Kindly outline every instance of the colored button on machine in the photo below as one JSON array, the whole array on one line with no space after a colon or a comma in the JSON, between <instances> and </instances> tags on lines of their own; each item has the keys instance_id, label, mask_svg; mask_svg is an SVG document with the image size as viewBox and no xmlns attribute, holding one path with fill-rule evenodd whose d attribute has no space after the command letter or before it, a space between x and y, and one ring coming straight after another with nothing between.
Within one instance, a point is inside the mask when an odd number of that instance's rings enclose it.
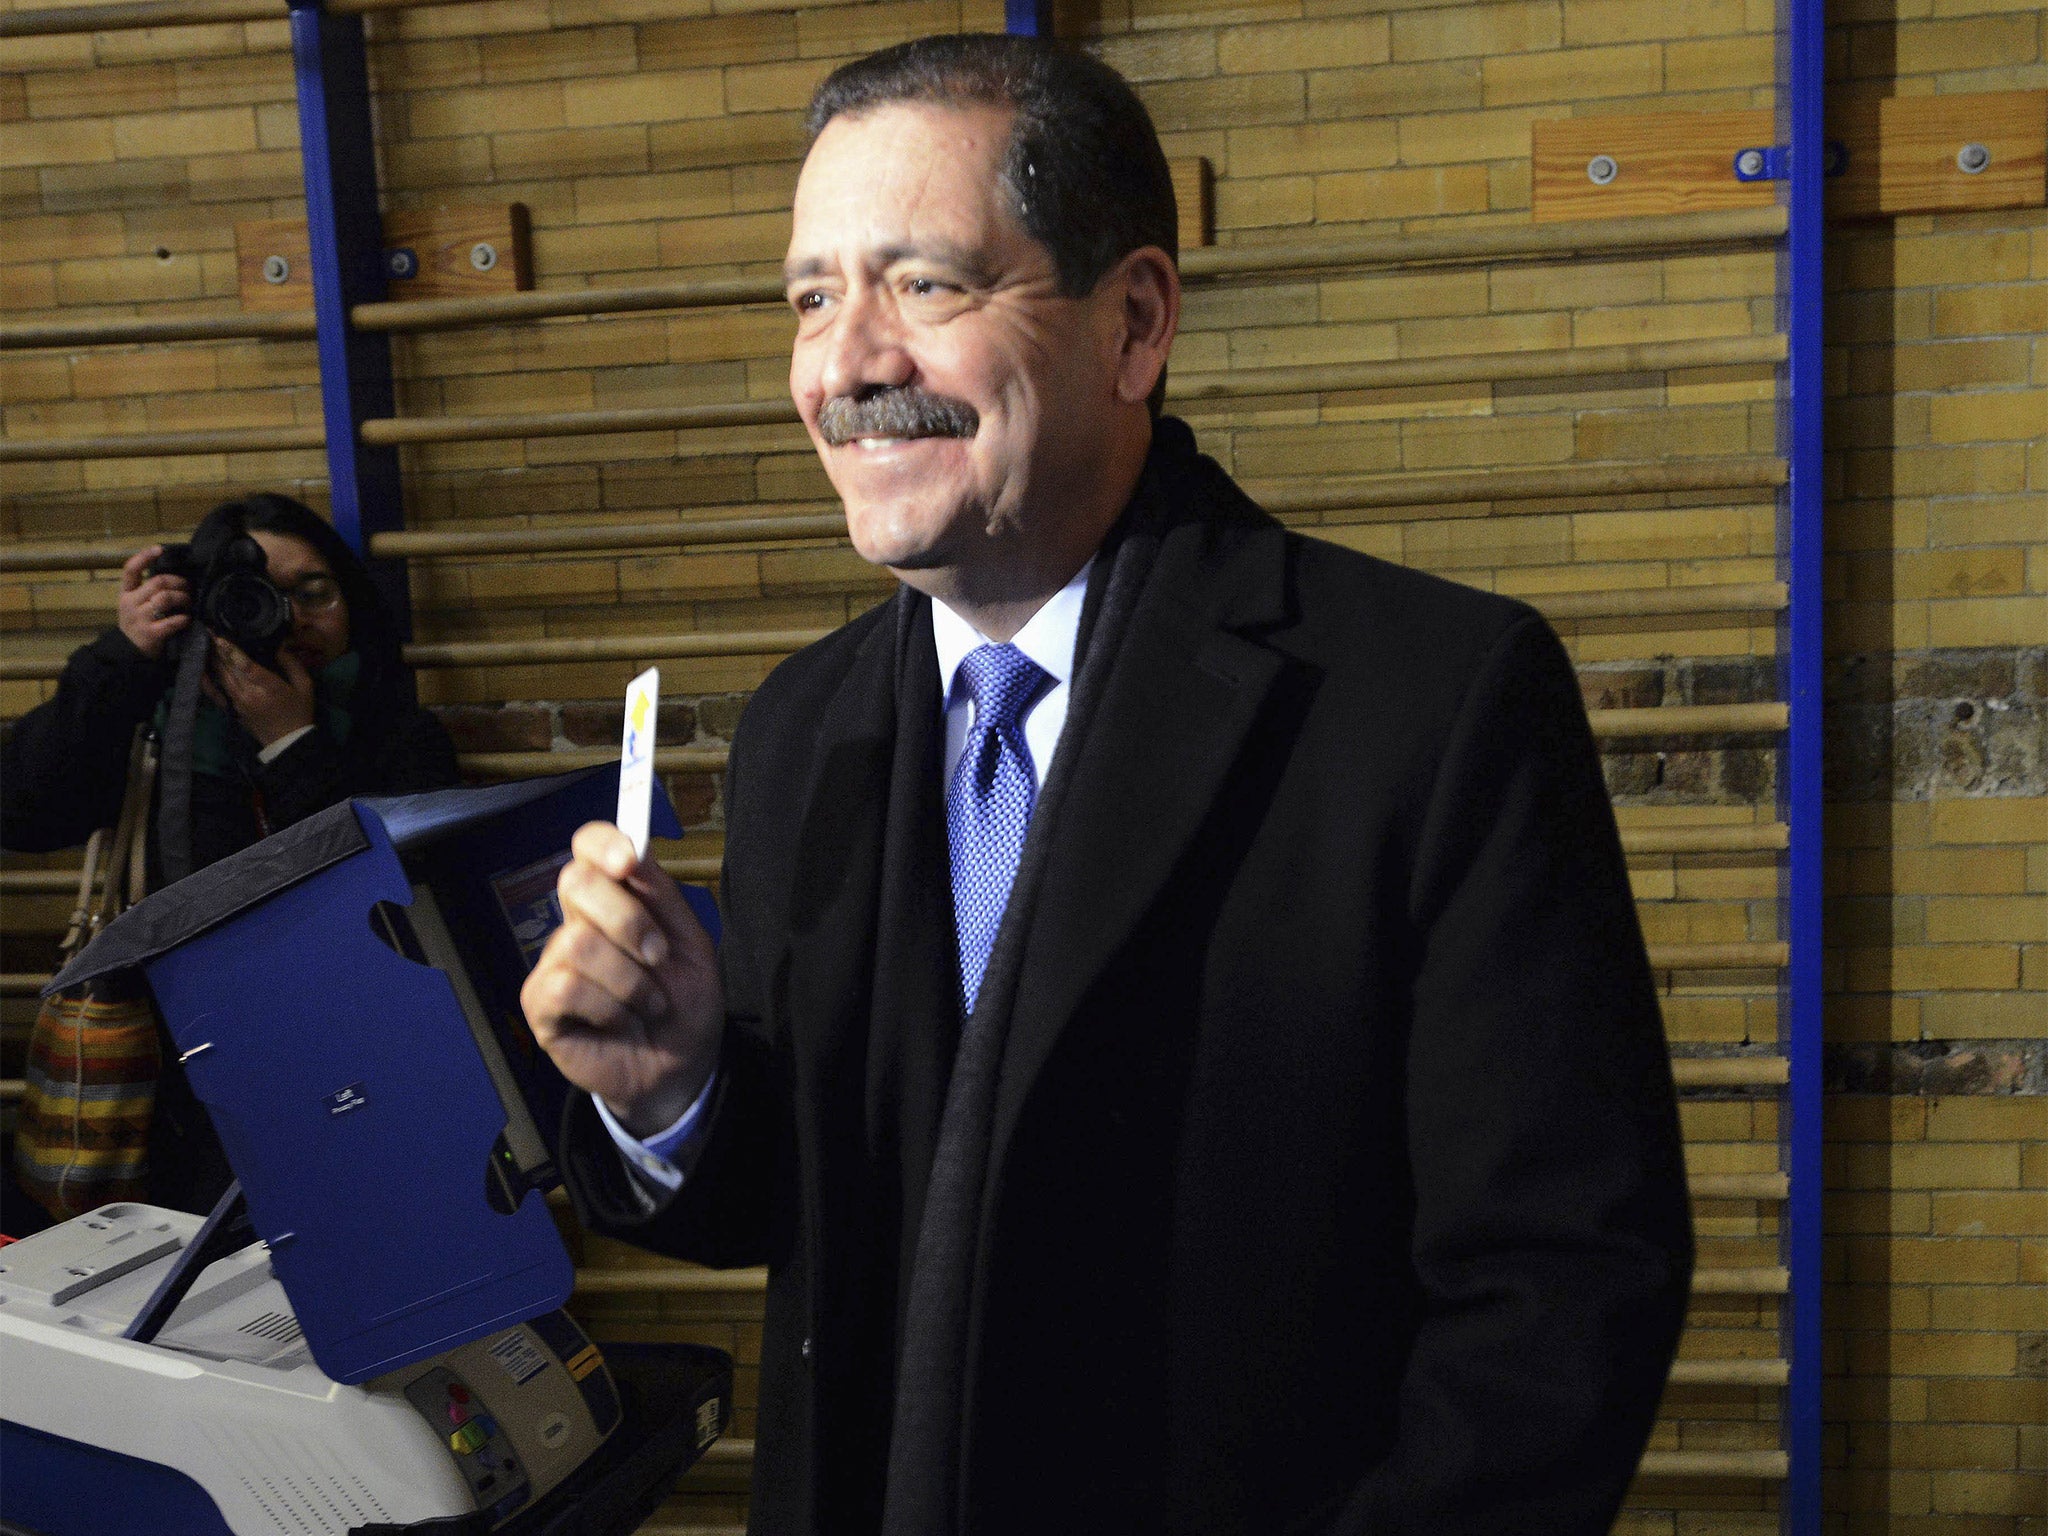
<instances>
[{"instance_id":1,"label":"colored button on machine","mask_svg":"<svg viewBox=\"0 0 2048 1536\"><path fill-rule=\"evenodd\" d=\"M460 1426L470 1419L470 1410L460 1403L450 1402L446 1408L447 1416L451 1425Z\"/></svg>"},{"instance_id":2,"label":"colored button on machine","mask_svg":"<svg viewBox=\"0 0 2048 1536\"><path fill-rule=\"evenodd\" d=\"M467 1404L470 1400L470 1393L465 1387L458 1383L452 1382L447 1386L447 1395L452 1402L459 1404Z\"/></svg>"},{"instance_id":3,"label":"colored button on machine","mask_svg":"<svg viewBox=\"0 0 2048 1536\"><path fill-rule=\"evenodd\" d=\"M456 1429L449 1437L449 1444L452 1450L459 1455L470 1455L489 1442L489 1434L473 1419Z\"/></svg>"},{"instance_id":4,"label":"colored button on machine","mask_svg":"<svg viewBox=\"0 0 2048 1536\"><path fill-rule=\"evenodd\" d=\"M480 1429L485 1439L492 1438L498 1434L498 1424L489 1414L483 1414L476 1417L472 1422L474 1426Z\"/></svg>"}]
</instances>

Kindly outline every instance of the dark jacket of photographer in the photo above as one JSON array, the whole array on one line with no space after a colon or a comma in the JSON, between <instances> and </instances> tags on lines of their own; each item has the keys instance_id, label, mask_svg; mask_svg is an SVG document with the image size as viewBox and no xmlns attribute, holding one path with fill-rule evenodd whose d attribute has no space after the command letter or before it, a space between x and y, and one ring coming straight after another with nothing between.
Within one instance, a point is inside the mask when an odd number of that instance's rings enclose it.
<instances>
[{"instance_id":1,"label":"dark jacket of photographer","mask_svg":"<svg viewBox=\"0 0 2048 1536\"><path fill-rule=\"evenodd\" d=\"M170 660L147 657L116 627L71 655L54 696L17 721L6 740L0 810L0 846L21 853L77 847L96 829L113 825L120 808L134 727L152 718L171 685ZM341 742L322 720L268 763L260 761L255 741L240 729L230 730L230 773L195 773L193 781L193 867L205 866L350 795L428 790L456 783L456 754L445 731L431 713L388 694L351 700L352 729ZM150 884L160 884L155 815L150 830Z\"/></svg>"},{"instance_id":2,"label":"dark jacket of photographer","mask_svg":"<svg viewBox=\"0 0 2048 1536\"><path fill-rule=\"evenodd\" d=\"M346 546L310 513L291 504L295 516L278 527L316 545L340 581L349 605L355 681L345 700L323 699L312 727L265 763L254 740L229 713L218 711L207 770L192 773L191 862L199 869L352 795L414 792L452 785L459 776L453 744L437 719L414 703L389 611ZM176 647L150 658L116 626L71 655L53 697L16 721L0 751L0 848L40 853L75 846L118 818L135 727L158 717L173 685ZM148 1196L153 1203L204 1213L233 1178L206 1111L193 1094L160 1025L162 1062L150 1130ZM159 805L152 805L148 831L149 884L161 885Z\"/></svg>"}]
</instances>

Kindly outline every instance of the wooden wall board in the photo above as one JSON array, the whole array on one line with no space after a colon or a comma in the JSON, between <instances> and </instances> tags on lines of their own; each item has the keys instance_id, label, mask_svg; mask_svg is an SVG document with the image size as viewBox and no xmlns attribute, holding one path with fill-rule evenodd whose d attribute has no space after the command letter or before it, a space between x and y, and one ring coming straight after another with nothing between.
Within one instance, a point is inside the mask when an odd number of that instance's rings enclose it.
<instances>
[{"instance_id":1,"label":"wooden wall board","mask_svg":"<svg viewBox=\"0 0 2048 1536\"><path fill-rule=\"evenodd\" d=\"M2048 199L2048 91L2016 91L1962 95L1850 99L1830 105L1827 134L1847 148L1846 170L1828 181L1828 210L1837 217L2040 206ZM1775 143L1773 116L1767 109L1719 113L1666 113L1557 119L1533 124L1533 216L1536 222L1656 215L1769 205L1779 194L1774 182L1740 182L1733 173L1733 159L1742 149ZM1974 175L1959 166L1958 153L1974 142L1989 151L1989 163ZM1601 154L1615 160L1613 178L1602 185L1589 178L1588 165Z\"/></svg>"},{"instance_id":2,"label":"wooden wall board","mask_svg":"<svg viewBox=\"0 0 2048 1536\"><path fill-rule=\"evenodd\" d=\"M1168 164L1177 203L1179 247L1183 250L1213 244L1213 175L1210 163L1205 157L1170 158Z\"/></svg>"},{"instance_id":3,"label":"wooden wall board","mask_svg":"<svg viewBox=\"0 0 2048 1536\"><path fill-rule=\"evenodd\" d=\"M1773 112L1764 109L1723 113L1673 112L1624 116L1577 117L1536 122L1533 126L1533 217L1536 222L1661 215L1770 206L1777 198L1772 182L1743 183L1733 176L1733 157L1743 149L1774 143ZM1603 153L1617 162L1613 179L1602 186L1589 178L1588 163Z\"/></svg>"},{"instance_id":4,"label":"wooden wall board","mask_svg":"<svg viewBox=\"0 0 2048 1536\"><path fill-rule=\"evenodd\" d=\"M390 279L388 297L394 300L479 296L529 289L532 284L530 225L525 206L516 203L391 211L384 215L386 249L409 249L420 263L413 277ZM312 306L308 230L303 218L242 221L235 226L240 296L244 311L306 310ZM289 271L283 282L272 282L263 274L267 259L282 256ZM489 269L479 269L471 254L480 243L490 245L496 257Z\"/></svg>"},{"instance_id":5,"label":"wooden wall board","mask_svg":"<svg viewBox=\"0 0 2048 1536\"><path fill-rule=\"evenodd\" d=\"M2041 206L2048 195L2048 91L2003 92L1845 100L1830 105L1828 133L1843 142L1849 154L1847 173L1830 187L1830 213L1850 217L1960 210ZM1957 155L1970 143L1982 144L1990 153L1989 163L1976 175L1963 172Z\"/></svg>"}]
</instances>

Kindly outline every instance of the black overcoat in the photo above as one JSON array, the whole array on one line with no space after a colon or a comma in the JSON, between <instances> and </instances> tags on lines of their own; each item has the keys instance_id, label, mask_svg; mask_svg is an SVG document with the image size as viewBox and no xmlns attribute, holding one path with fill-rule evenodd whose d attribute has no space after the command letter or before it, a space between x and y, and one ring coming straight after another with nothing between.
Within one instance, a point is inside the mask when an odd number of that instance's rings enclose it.
<instances>
[{"instance_id":1,"label":"black overcoat","mask_svg":"<svg viewBox=\"0 0 2048 1536\"><path fill-rule=\"evenodd\" d=\"M964 1496L971 1533L1586 1533L1605 1532L1646 1438L1685 1307L1692 1250L1671 1075L1617 836L1571 665L1530 608L1290 533L1258 511L1171 419L1162 423L1126 523L1156 541L1140 596L1099 667L1093 708L1076 699L1034 826L1011 951L1015 984L980 1228L966 1394ZM724 955L730 1019L710 1142L680 1194L652 1211L582 1102L570 1112L565 1163L585 1219L658 1250L713 1264L769 1264L752 1530L854 1536L877 1529L903 1292L957 1025L939 789L939 694L926 600L906 592L779 666L745 712L730 759Z\"/></svg>"}]
</instances>

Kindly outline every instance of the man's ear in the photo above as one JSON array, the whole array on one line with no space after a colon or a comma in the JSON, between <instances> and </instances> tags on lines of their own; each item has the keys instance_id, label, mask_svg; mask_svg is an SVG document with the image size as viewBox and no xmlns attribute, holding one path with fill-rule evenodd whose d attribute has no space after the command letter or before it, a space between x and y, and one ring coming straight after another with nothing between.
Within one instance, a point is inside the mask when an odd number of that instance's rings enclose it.
<instances>
[{"instance_id":1,"label":"man's ear","mask_svg":"<svg viewBox=\"0 0 2048 1536\"><path fill-rule=\"evenodd\" d=\"M1173 261L1159 246L1145 246L1126 254L1117 267L1118 287L1121 293L1121 338L1116 381L1118 399L1128 403L1144 403L1164 376L1170 350L1178 329L1182 294L1180 277Z\"/></svg>"}]
</instances>

